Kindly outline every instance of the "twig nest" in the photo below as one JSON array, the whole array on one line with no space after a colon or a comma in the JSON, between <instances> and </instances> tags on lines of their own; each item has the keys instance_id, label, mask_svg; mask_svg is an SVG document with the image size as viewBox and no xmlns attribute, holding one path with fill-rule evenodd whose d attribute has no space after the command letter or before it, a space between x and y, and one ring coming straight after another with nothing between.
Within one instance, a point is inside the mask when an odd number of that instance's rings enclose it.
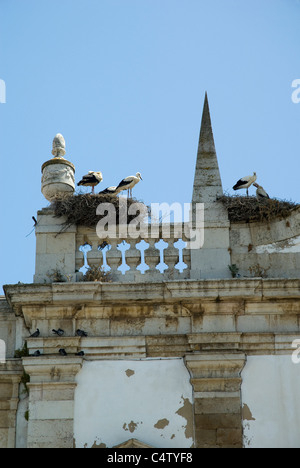
<instances>
[{"instance_id":1,"label":"twig nest","mask_svg":"<svg viewBox=\"0 0 300 468\"><path fill-rule=\"evenodd\" d=\"M56 217L61 217L62 216L66 218L65 225L67 226L73 224L91 228L95 228L100 219L106 218L108 223L117 225L122 224L123 218L128 223L134 222L136 216L140 213L145 218L150 214L150 208L141 201L134 199L122 197L116 197L109 195L95 194L97 195L85 194L69 197L63 197L60 199L57 198L53 201L52 206ZM97 209L100 204L104 204L104 206L110 205L112 209L111 213L108 212L102 215L96 215ZM134 214L130 214L130 207L135 204L139 212Z\"/></svg>"},{"instance_id":2,"label":"twig nest","mask_svg":"<svg viewBox=\"0 0 300 468\"><path fill-rule=\"evenodd\" d=\"M285 218L290 215L292 210L299 206L297 203L290 201L274 199L266 199L262 201L258 201L256 197L250 196L251 197L243 196L230 196L224 195L217 199L222 202L227 209L230 222L261 222L270 221L277 218Z\"/></svg>"}]
</instances>

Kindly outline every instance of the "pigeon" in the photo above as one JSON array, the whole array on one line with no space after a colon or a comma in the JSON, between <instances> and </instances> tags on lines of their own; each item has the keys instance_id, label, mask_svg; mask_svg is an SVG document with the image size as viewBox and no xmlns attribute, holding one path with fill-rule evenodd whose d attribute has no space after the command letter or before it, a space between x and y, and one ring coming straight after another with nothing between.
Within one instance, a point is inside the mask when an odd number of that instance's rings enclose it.
<instances>
[{"instance_id":1,"label":"pigeon","mask_svg":"<svg viewBox=\"0 0 300 468\"><path fill-rule=\"evenodd\" d=\"M64 334L64 330L63 330L59 328L58 330L52 329L52 332L57 335L59 336L63 336Z\"/></svg>"},{"instance_id":2,"label":"pigeon","mask_svg":"<svg viewBox=\"0 0 300 468\"><path fill-rule=\"evenodd\" d=\"M67 356L67 354L65 350L66 349L60 349L59 352L59 354L63 356Z\"/></svg>"},{"instance_id":3,"label":"pigeon","mask_svg":"<svg viewBox=\"0 0 300 468\"><path fill-rule=\"evenodd\" d=\"M84 356L85 352L84 354L84 351L80 351L80 352L74 354L77 356Z\"/></svg>"},{"instance_id":4,"label":"pigeon","mask_svg":"<svg viewBox=\"0 0 300 468\"><path fill-rule=\"evenodd\" d=\"M34 352L33 355L34 356L36 357L41 355L40 351L38 350Z\"/></svg>"},{"instance_id":5,"label":"pigeon","mask_svg":"<svg viewBox=\"0 0 300 468\"><path fill-rule=\"evenodd\" d=\"M31 336L30 334L30 338L35 338L39 337L40 333L39 329L37 329L36 332L34 332Z\"/></svg>"},{"instance_id":6,"label":"pigeon","mask_svg":"<svg viewBox=\"0 0 300 468\"><path fill-rule=\"evenodd\" d=\"M78 329L76 332L76 335L82 337L86 337L88 336L87 333L82 330Z\"/></svg>"}]
</instances>

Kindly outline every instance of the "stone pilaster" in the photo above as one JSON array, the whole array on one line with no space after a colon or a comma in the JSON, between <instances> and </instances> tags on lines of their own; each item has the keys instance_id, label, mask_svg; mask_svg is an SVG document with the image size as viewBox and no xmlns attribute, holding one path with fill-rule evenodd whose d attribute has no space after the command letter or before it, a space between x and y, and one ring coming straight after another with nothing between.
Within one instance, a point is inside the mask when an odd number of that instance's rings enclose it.
<instances>
[{"instance_id":1,"label":"stone pilaster","mask_svg":"<svg viewBox=\"0 0 300 468\"><path fill-rule=\"evenodd\" d=\"M202 353L185 356L185 363L191 375L191 382L193 386L194 394L194 410L195 444L196 448L242 448L243 442L243 437L241 403L241 396L240 392L241 382L241 372L245 363L245 354L226 354L222 353L216 354Z\"/></svg>"},{"instance_id":2,"label":"stone pilaster","mask_svg":"<svg viewBox=\"0 0 300 468\"><path fill-rule=\"evenodd\" d=\"M73 448L74 397L76 385L75 379L82 366L82 358L78 357L62 357L44 356L35 358L29 357L23 359L23 363L26 373L30 375L29 392L29 412L27 448Z\"/></svg>"},{"instance_id":3,"label":"stone pilaster","mask_svg":"<svg viewBox=\"0 0 300 468\"><path fill-rule=\"evenodd\" d=\"M15 448L16 420L16 415L19 399L19 386L23 372L20 360L7 360L5 364L0 364L0 448Z\"/></svg>"}]
</instances>

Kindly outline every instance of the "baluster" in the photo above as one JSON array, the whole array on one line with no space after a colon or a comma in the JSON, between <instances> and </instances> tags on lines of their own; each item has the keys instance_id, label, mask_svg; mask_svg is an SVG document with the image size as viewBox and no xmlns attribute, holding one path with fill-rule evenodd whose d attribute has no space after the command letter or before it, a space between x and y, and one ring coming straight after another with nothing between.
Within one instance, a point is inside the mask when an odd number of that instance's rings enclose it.
<instances>
[{"instance_id":1,"label":"baluster","mask_svg":"<svg viewBox=\"0 0 300 468\"><path fill-rule=\"evenodd\" d=\"M182 272L189 267L186 265L188 264L184 263L183 256L183 250L186 246L188 244L181 239L180 239L176 242L173 243L174 247L178 249L179 255L179 260L177 264L175 265L175 269L179 271L180 273L184 273Z\"/></svg>"},{"instance_id":2,"label":"baluster","mask_svg":"<svg viewBox=\"0 0 300 468\"><path fill-rule=\"evenodd\" d=\"M111 249L106 252L106 256L107 264L111 269L110 271L114 278L117 278L121 276L121 272L118 271L118 267L122 264L122 258L121 253L117 248L118 244L118 240L116 239L110 239L110 241Z\"/></svg>"},{"instance_id":3,"label":"baluster","mask_svg":"<svg viewBox=\"0 0 300 468\"><path fill-rule=\"evenodd\" d=\"M122 261L120 265L117 269L124 275L126 274L126 272L130 270L130 266L126 263L126 251L130 249L130 244L123 240L119 245L118 243L118 249L121 253L122 256L121 257Z\"/></svg>"},{"instance_id":4,"label":"baluster","mask_svg":"<svg viewBox=\"0 0 300 468\"><path fill-rule=\"evenodd\" d=\"M167 264L164 261L164 250L167 249L167 248L169 244L162 239L160 239L155 245L156 249L158 249L160 253L160 262L156 265L156 269L161 273L164 274L165 270L167 270L169 268Z\"/></svg>"},{"instance_id":5,"label":"baluster","mask_svg":"<svg viewBox=\"0 0 300 468\"><path fill-rule=\"evenodd\" d=\"M148 249L145 252L145 261L149 268L145 273L146 275L150 275L152 276L159 272L156 269L156 265L159 264L160 260L160 254L159 250L156 249L155 244L158 239L153 238L155 239L147 239L146 241L149 245Z\"/></svg>"},{"instance_id":6,"label":"baluster","mask_svg":"<svg viewBox=\"0 0 300 468\"><path fill-rule=\"evenodd\" d=\"M136 243L136 247L140 252L141 263L137 266L137 270L142 274L149 270L149 265L146 264L145 259L145 252L149 247L149 242L148 244L145 240L141 240L137 245Z\"/></svg>"},{"instance_id":7,"label":"baluster","mask_svg":"<svg viewBox=\"0 0 300 468\"><path fill-rule=\"evenodd\" d=\"M167 273L170 279L174 279L178 277L179 275L178 270L174 268L178 261L179 258L178 251L174 246L174 239L168 239L169 247L165 250L164 254L164 258L167 265L168 265L169 269L166 273Z\"/></svg>"},{"instance_id":8,"label":"baluster","mask_svg":"<svg viewBox=\"0 0 300 468\"><path fill-rule=\"evenodd\" d=\"M101 251L102 255L102 269L104 272L108 272L111 271L111 267L108 265L107 260L106 253L111 249L111 245L105 242L101 245L98 246L98 250Z\"/></svg>"},{"instance_id":9,"label":"baluster","mask_svg":"<svg viewBox=\"0 0 300 468\"><path fill-rule=\"evenodd\" d=\"M81 271L84 275L89 267L87 256L88 252L92 250L92 246L90 244L86 243L87 244L82 245L79 247L79 251L83 253L83 266L78 270Z\"/></svg>"},{"instance_id":10,"label":"baluster","mask_svg":"<svg viewBox=\"0 0 300 468\"><path fill-rule=\"evenodd\" d=\"M126 256L126 261L130 268L130 272L134 274L135 273L137 272L137 266L140 264L141 260L141 254L140 250L137 249L136 239L128 239L127 241L130 245L130 249L127 251Z\"/></svg>"}]
</instances>

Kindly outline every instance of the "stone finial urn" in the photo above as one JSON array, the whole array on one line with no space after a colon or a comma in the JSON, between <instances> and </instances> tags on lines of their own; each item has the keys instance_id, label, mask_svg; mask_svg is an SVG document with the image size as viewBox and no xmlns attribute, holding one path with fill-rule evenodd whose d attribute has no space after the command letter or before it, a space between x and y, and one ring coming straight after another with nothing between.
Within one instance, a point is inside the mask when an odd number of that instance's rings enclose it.
<instances>
[{"instance_id":1,"label":"stone finial urn","mask_svg":"<svg viewBox=\"0 0 300 468\"><path fill-rule=\"evenodd\" d=\"M67 196L72 196L75 190L75 168L73 164L65 159L64 156L66 154L64 137L60 134L57 134L53 140L52 150L53 158L45 162L42 167L42 187L41 189L44 196L50 202L57 198L61 198Z\"/></svg>"}]
</instances>

